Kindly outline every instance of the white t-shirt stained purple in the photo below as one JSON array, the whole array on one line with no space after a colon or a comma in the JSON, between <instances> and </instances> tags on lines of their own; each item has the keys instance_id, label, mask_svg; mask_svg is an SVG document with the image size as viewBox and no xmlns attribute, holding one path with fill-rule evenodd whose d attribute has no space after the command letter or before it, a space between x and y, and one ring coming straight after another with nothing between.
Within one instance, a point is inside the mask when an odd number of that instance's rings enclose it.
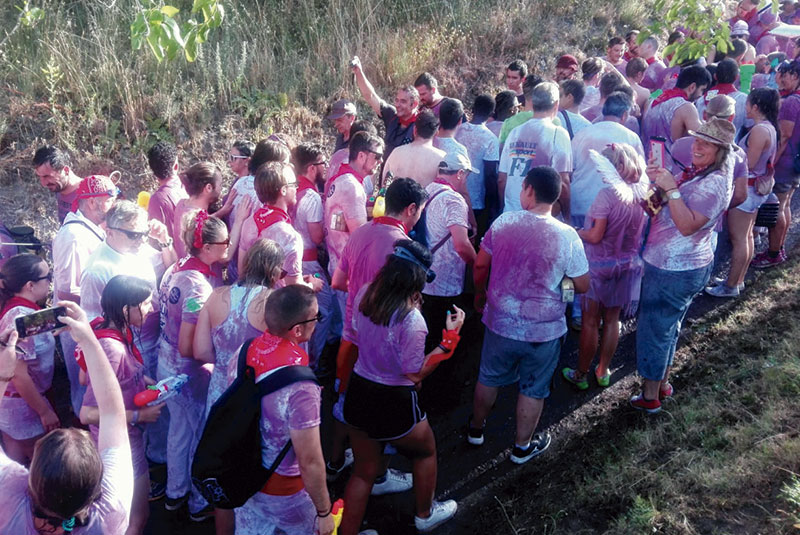
<instances>
[{"instance_id":1,"label":"white t-shirt stained purple","mask_svg":"<svg viewBox=\"0 0 800 535\"><path fill-rule=\"evenodd\" d=\"M484 162L489 161L499 162L499 142L497 136L484 124L465 123L460 125L454 138L466 148L473 167L479 170L478 174L470 173L467 178L467 189L473 209L480 210L485 208L485 175Z\"/></svg>"},{"instance_id":2,"label":"white t-shirt stained purple","mask_svg":"<svg viewBox=\"0 0 800 535\"><path fill-rule=\"evenodd\" d=\"M434 182L426 187L430 200L426 212L426 222L428 243L431 248L450 235L449 227L456 226L468 228L468 205L462 196L454 191L450 186ZM433 254L433 263L430 269L436 273L435 281L426 284L423 290L424 294L436 296L456 296L461 294L463 289L466 264L456 252L452 236Z\"/></svg>"}]
</instances>

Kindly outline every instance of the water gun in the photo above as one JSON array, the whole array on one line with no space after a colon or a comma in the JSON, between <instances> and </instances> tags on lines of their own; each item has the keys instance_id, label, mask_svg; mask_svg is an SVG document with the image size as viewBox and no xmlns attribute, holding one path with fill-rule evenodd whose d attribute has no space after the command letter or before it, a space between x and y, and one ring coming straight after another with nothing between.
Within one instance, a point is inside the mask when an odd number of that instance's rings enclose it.
<instances>
[{"instance_id":1,"label":"water gun","mask_svg":"<svg viewBox=\"0 0 800 535\"><path fill-rule=\"evenodd\" d=\"M386 191L394 179L392 172L387 172L387 173L382 186L378 187L377 183L372 196L370 199L373 205L372 214L373 218L385 216L385 199Z\"/></svg>"},{"instance_id":2,"label":"water gun","mask_svg":"<svg viewBox=\"0 0 800 535\"><path fill-rule=\"evenodd\" d=\"M146 211L148 209L149 203L151 196L149 192L145 191L140 191L137 196L137 204Z\"/></svg>"},{"instance_id":3,"label":"water gun","mask_svg":"<svg viewBox=\"0 0 800 535\"><path fill-rule=\"evenodd\" d=\"M340 526L342 519L344 504L343 499L339 499L333 504L332 509L332 514L334 519L335 525L333 535L337 535L338 531L338 527Z\"/></svg>"},{"instance_id":4,"label":"water gun","mask_svg":"<svg viewBox=\"0 0 800 535\"><path fill-rule=\"evenodd\" d=\"M145 390L136 394L134 398L134 402L137 407L150 406L156 405L162 403L177 394L184 385L188 382L189 378L186 374L180 374L163 379L154 385L147 386Z\"/></svg>"}]
</instances>

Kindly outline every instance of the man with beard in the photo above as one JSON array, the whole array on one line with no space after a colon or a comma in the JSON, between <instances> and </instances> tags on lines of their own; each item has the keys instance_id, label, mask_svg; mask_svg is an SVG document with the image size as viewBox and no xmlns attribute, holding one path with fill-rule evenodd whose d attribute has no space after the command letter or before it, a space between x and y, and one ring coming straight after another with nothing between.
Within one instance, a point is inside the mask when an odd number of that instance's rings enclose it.
<instances>
[{"instance_id":1,"label":"man with beard","mask_svg":"<svg viewBox=\"0 0 800 535\"><path fill-rule=\"evenodd\" d=\"M58 148L54 146L44 146L37 150L33 159L34 172L39 178L41 185L56 195L58 206L58 219L61 223L70 211L71 207L82 179L72 172L69 156Z\"/></svg>"}]
</instances>

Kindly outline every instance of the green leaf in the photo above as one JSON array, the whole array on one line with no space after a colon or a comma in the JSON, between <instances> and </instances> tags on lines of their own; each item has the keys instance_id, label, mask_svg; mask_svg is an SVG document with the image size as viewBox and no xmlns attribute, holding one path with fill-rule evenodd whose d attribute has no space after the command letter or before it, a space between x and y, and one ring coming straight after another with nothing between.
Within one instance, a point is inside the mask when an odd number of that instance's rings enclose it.
<instances>
[{"instance_id":1,"label":"green leaf","mask_svg":"<svg viewBox=\"0 0 800 535\"><path fill-rule=\"evenodd\" d=\"M184 40L177 22L173 18L168 18L164 20L163 25L165 29L165 34L170 41L174 41L179 48L184 48Z\"/></svg>"},{"instance_id":2,"label":"green leaf","mask_svg":"<svg viewBox=\"0 0 800 535\"><path fill-rule=\"evenodd\" d=\"M158 27L156 28L152 28L146 39L149 46L152 52L156 59L159 63L163 61L164 57L164 52L163 48L161 44L161 38L163 35L163 29Z\"/></svg>"},{"instance_id":3,"label":"green leaf","mask_svg":"<svg viewBox=\"0 0 800 535\"><path fill-rule=\"evenodd\" d=\"M197 33L193 31L187 37L184 48L185 58L190 62L194 62L197 56L198 47L199 45L196 39Z\"/></svg>"},{"instance_id":4,"label":"green leaf","mask_svg":"<svg viewBox=\"0 0 800 535\"><path fill-rule=\"evenodd\" d=\"M173 6L165 5L165 6L161 7L160 11L166 16L171 18L175 16L180 10L177 8Z\"/></svg>"}]
</instances>

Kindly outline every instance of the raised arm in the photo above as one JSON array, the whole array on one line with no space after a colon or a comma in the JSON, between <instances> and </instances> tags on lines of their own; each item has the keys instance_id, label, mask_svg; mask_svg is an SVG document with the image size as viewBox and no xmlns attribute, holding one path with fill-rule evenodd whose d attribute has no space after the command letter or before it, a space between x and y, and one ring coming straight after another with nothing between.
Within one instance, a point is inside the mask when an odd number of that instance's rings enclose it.
<instances>
[{"instance_id":1,"label":"raised arm","mask_svg":"<svg viewBox=\"0 0 800 535\"><path fill-rule=\"evenodd\" d=\"M356 82L363 97L378 116L381 117L381 107L384 102L377 94L374 88L363 72L363 68L358 57L354 57L351 63L353 72L355 76Z\"/></svg>"}]
</instances>

